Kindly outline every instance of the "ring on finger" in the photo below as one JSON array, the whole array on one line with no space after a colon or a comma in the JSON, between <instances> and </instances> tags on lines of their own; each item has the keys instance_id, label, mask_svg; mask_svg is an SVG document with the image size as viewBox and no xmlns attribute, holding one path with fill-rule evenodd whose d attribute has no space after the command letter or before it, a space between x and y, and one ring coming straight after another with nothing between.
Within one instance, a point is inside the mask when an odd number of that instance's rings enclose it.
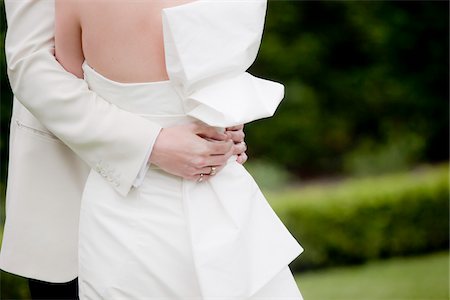
<instances>
[{"instance_id":1,"label":"ring on finger","mask_svg":"<svg viewBox=\"0 0 450 300\"><path fill-rule=\"evenodd\" d=\"M200 173L200 176L197 181L200 182L202 182L204 178L203 178L205 174L204 173Z\"/></svg>"},{"instance_id":2,"label":"ring on finger","mask_svg":"<svg viewBox=\"0 0 450 300\"><path fill-rule=\"evenodd\" d=\"M209 168L211 168L210 173L207 175L214 176L217 172L216 167L212 166Z\"/></svg>"}]
</instances>

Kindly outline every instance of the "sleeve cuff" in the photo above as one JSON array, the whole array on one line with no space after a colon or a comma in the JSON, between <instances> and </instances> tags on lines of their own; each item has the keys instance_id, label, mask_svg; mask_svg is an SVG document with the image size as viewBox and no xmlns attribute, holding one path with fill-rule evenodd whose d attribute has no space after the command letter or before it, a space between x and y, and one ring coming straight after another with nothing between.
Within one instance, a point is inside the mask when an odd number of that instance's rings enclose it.
<instances>
[{"instance_id":1,"label":"sleeve cuff","mask_svg":"<svg viewBox=\"0 0 450 300\"><path fill-rule=\"evenodd\" d=\"M136 178L133 183L132 186L136 188L140 186L142 184L146 174L149 168L149 163L148 163L151 153L151 151L153 147L153 145L150 145L149 149L147 151L147 155L146 153L145 159L138 173Z\"/></svg>"}]
</instances>

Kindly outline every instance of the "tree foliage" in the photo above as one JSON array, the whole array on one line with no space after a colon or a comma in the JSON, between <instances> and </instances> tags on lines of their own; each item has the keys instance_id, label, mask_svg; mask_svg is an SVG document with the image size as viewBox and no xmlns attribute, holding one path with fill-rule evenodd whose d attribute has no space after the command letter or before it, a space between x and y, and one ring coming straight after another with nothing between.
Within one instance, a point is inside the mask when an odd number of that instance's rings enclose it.
<instances>
[{"instance_id":1,"label":"tree foliage","mask_svg":"<svg viewBox=\"0 0 450 300\"><path fill-rule=\"evenodd\" d=\"M307 175L331 172L376 173L406 168L418 162L444 160L448 158L448 48L449 40L448 17L448 2L424 1L270 1L263 41L257 61L250 71L254 74L283 82L286 87L286 96L274 118L247 126L247 140L251 157L268 157L298 173Z\"/></svg>"}]
</instances>

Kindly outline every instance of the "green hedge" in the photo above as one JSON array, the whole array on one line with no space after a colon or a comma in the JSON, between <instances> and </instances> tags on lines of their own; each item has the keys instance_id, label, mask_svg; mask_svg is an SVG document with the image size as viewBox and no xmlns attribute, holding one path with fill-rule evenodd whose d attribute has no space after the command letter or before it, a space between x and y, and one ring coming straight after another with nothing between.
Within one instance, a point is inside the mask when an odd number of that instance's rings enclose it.
<instances>
[{"instance_id":1,"label":"green hedge","mask_svg":"<svg viewBox=\"0 0 450 300\"><path fill-rule=\"evenodd\" d=\"M294 270L315 268L336 265L357 263L380 258L429 252L441 249L449 249L449 186L447 166L423 168L404 174L392 175L372 178L347 180L339 184L323 185L299 189L268 197L274 209L294 236L300 241L306 251L290 265Z\"/></svg>"}]
</instances>

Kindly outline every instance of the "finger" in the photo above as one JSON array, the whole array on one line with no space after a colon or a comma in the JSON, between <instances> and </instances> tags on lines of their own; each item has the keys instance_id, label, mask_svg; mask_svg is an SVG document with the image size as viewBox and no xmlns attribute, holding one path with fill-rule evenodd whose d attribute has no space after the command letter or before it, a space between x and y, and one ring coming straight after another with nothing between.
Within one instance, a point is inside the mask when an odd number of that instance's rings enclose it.
<instances>
[{"instance_id":1,"label":"finger","mask_svg":"<svg viewBox=\"0 0 450 300\"><path fill-rule=\"evenodd\" d=\"M246 153L245 152L239 155L238 156L236 160L238 163L243 164L248 160L248 157Z\"/></svg>"},{"instance_id":2,"label":"finger","mask_svg":"<svg viewBox=\"0 0 450 300\"><path fill-rule=\"evenodd\" d=\"M209 144L205 147L211 147L204 151L203 150L201 155L196 155L189 161L188 166L194 168L196 172L199 169L211 166L220 166L226 164L228 160L233 154L234 149L233 147L234 145L232 141L226 142L221 142L213 141L215 142L204 141ZM214 147L219 147L219 151L214 151ZM218 152L222 153L224 154L214 154ZM215 145L219 143L219 146Z\"/></svg>"},{"instance_id":3,"label":"finger","mask_svg":"<svg viewBox=\"0 0 450 300\"><path fill-rule=\"evenodd\" d=\"M243 130L244 126L245 125L242 124L234 126L230 127L228 127L227 126L226 131L230 131Z\"/></svg>"},{"instance_id":4,"label":"finger","mask_svg":"<svg viewBox=\"0 0 450 300\"><path fill-rule=\"evenodd\" d=\"M199 183L207 181L212 177L217 175L223 168L223 166L217 169L215 175L210 175L206 173L200 173L195 175L190 179L195 180Z\"/></svg>"},{"instance_id":5,"label":"finger","mask_svg":"<svg viewBox=\"0 0 450 300\"><path fill-rule=\"evenodd\" d=\"M203 138L208 139L223 141L227 140L228 136L224 133L218 132L216 128L204 124L198 123L197 122L194 131L197 135Z\"/></svg>"},{"instance_id":6,"label":"finger","mask_svg":"<svg viewBox=\"0 0 450 300\"><path fill-rule=\"evenodd\" d=\"M235 144L233 147L233 154L235 155L239 155L243 153L247 150L247 146L245 142L240 142L242 143Z\"/></svg>"},{"instance_id":7,"label":"finger","mask_svg":"<svg viewBox=\"0 0 450 300\"><path fill-rule=\"evenodd\" d=\"M206 174L202 173L201 173L199 174L198 174L194 176L193 176L192 180L194 180L198 182L199 183L203 182L208 180L210 176Z\"/></svg>"},{"instance_id":8,"label":"finger","mask_svg":"<svg viewBox=\"0 0 450 300\"><path fill-rule=\"evenodd\" d=\"M213 155L208 157L204 160L206 165L200 166L199 170L200 169L208 168L207 169L209 174L210 166L216 166L220 167L224 166L227 162L232 153L231 151L230 151L225 154L221 155Z\"/></svg>"},{"instance_id":9,"label":"finger","mask_svg":"<svg viewBox=\"0 0 450 300\"><path fill-rule=\"evenodd\" d=\"M209 176L213 176L220 172L220 170L222 170L225 165L217 165L215 166L209 166L202 168L198 170L196 175L203 173L204 174Z\"/></svg>"},{"instance_id":10,"label":"finger","mask_svg":"<svg viewBox=\"0 0 450 300\"><path fill-rule=\"evenodd\" d=\"M225 134L227 134L228 137L232 139L234 143L239 143L243 141L244 141L245 135L245 133L241 130L237 130L239 131L226 131Z\"/></svg>"},{"instance_id":11,"label":"finger","mask_svg":"<svg viewBox=\"0 0 450 300\"><path fill-rule=\"evenodd\" d=\"M226 140L228 141L205 141L207 149L206 150L206 154L209 155L223 155L230 151L232 148L234 144L231 140Z\"/></svg>"}]
</instances>

